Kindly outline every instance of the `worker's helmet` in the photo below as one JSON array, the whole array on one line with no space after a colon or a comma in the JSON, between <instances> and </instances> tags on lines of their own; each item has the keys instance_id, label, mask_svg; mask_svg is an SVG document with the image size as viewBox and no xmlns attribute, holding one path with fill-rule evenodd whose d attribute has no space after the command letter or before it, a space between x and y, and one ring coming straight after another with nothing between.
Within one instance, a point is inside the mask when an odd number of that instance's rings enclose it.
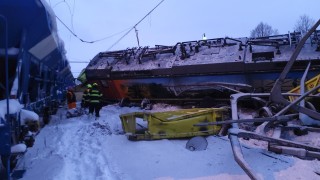
<instances>
[{"instance_id":1,"label":"worker's helmet","mask_svg":"<svg viewBox=\"0 0 320 180\"><path fill-rule=\"evenodd\" d=\"M98 84L97 83L93 83L93 86L98 86Z\"/></svg>"},{"instance_id":2,"label":"worker's helmet","mask_svg":"<svg viewBox=\"0 0 320 180\"><path fill-rule=\"evenodd\" d=\"M92 85L91 84L87 84L87 88L92 88Z\"/></svg>"}]
</instances>

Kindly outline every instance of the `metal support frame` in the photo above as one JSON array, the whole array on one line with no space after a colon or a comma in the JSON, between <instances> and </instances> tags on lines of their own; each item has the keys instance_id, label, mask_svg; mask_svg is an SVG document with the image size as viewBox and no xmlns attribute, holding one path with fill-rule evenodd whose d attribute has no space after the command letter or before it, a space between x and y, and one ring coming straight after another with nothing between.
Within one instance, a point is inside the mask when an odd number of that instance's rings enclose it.
<instances>
[{"instance_id":1,"label":"metal support frame","mask_svg":"<svg viewBox=\"0 0 320 180\"><path fill-rule=\"evenodd\" d=\"M305 126L306 125L319 125L320 127L320 120L316 119L314 119L300 112L299 114L299 118ZM306 77L310 67L311 63L310 61L300 81L300 94L305 94L305 87ZM300 105L301 107L305 107L305 100L303 100L305 99L301 100Z\"/></svg>"},{"instance_id":2,"label":"metal support frame","mask_svg":"<svg viewBox=\"0 0 320 180\"><path fill-rule=\"evenodd\" d=\"M229 137L231 144L232 149L234 156L235 159L238 164L245 172L251 179L259 179L257 174L256 174L245 160L241 149L241 145L237 136L235 133L231 133L239 129L238 123L232 123L232 128L229 129ZM241 94L237 94L231 95L231 100L232 118L233 120L237 120L238 118L238 110L237 103L239 98L247 96L247 97L251 97L252 94L248 94L240 93ZM266 93L262 93L260 97L263 96L267 96L270 94Z\"/></svg>"},{"instance_id":3,"label":"metal support frame","mask_svg":"<svg viewBox=\"0 0 320 180\"><path fill-rule=\"evenodd\" d=\"M306 41L316 29L319 26L320 22L320 18L314 25L305 35L298 44L294 52L279 77L276 81L271 91L270 97L269 100L276 103L281 104L287 105L288 109L291 108L308 115L313 118L318 119L320 119L320 113L311 110L304 107L298 106L294 103L289 102L282 96L281 91L281 87L287 75L292 67L302 48ZM282 113L283 113L287 110L285 109L284 108ZM312 93L311 90L310 93Z\"/></svg>"},{"instance_id":4,"label":"metal support frame","mask_svg":"<svg viewBox=\"0 0 320 180\"><path fill-rule=\"evenodd\" d=\"M0 127L1 128L0 133L0 139L4 138L3 139L4 142L1 142L4 144L2 148L0 148L0 152L1 158L2 159L7 162L7 168L6 166L7 172L7 176L9 180L10 180L10 162L11 150L10 131L11 131L9 113L9 77L8 62L9 64L8 57L8 25L7 18L4 16L0 14L0 18L4 21L5 29L5 68L6 88L6 102L7 106L6 111L7 109L6 118L5 116L6 121L4 126Z\"/></svg>"},{"instance_id":5,"label":"metal support frame","mask_svg":"<svg viewBox=\"0 0 320 180\"><path fill-rule=\"evenodd\" d=\"M232 148L235 160L251 179L260 179L257 175L252 169L247 162L246 162L241 149L241 145L238 138L242 137L256 139L265 141L273 143L280 145L285 146L304 149L312 154L319 154L320 148L299 143L292 141L287 140L278 138L267 137L267 136L247 131L241 130L240 129L237 122L233 120L238 120L238 105L237 107L238 100L242 100L240 98L267 97L271 95L268 93L258 93L254 94L248 93L241 93L237 94L231 95L232 121L232 128L229 129L228 133ZM265 118L270 120L270 122L274 122L278 120L283 120L283 118L277 117L279 115L276 115L270 118ZM308 95L307 93L302 96L290 104L297 104L304 98L300 98ZM290 93L284 93L281 95L290 95ZM296 115L292 115L292 117L294 116Z\"/></svg>"},{"instance_id":6,"label":"metal support frame","mask_svg":"<svg viewBox=\"0 0 320 180\"><path fill-rule=\"evenodd\" d=\"M312 33L317 28L320 23L320 18L318 21L302 39L299 43L296 49L292 55L285 68L271 90L271 93L240 93L231 95L231 104L232 120L229 120L228 123L232 123L232 128L228 129L228 134L231 144L235 160L251 179L259 179L258 175L254 172L247 162L246 162L241 149L241 145L238 138L242 137L256 139L266 141L273 144L270 147L277 151L283 151L282 146L287 146L295 148L299 151L304 151L307 157L320 158L320 148L283 139L270 137L263 135L247 131L241 130L238 125L238 123L247 121L252 122L258 122L265 121L264 125L264 131L266 131L266 128L276 122L287 120L286 118L290 118L289 116L283 117L282 115L288 111L289 109L293 109L299 112L320 120L320 113L317 112L298 105L297 104L302 101L302 105L305 97L310 96L310 94L314 92L320 88L320 84L306 93L301 92L302 95L300 96L292 102L287 101L283 96L285 95L287 96L292 93L282 93L281 90L282 83L284 82L286 76L291 68L293 64L300 52L305 42ZM237 123L238 117L238 109L237 105L238 101L242 98L253 98L255 97L269 97L269 102L277 103L281 105L286 105L283 109L277 113L273 117L267 118L260 118L244 120L240 120ZM301 87L304 86L304 81L305 77L310 65L310 62L303 76L302 81ZM320 131L320 129L316 129L316 131ZM296 115L291 115L292 118ZM204 125L202 124L198 124L199 126Z\"/></svg>"},{"instance_id":7,"label":"metal support frame","mask_svg":"<svg viewBox=\"0 0 320 180\"><path fill-rule=\"evenodd\" d=\"M21 59L22 57L22 63L21 67L22 71L20 72L22 72L20 76L21 76L21 91L20 102L21 102L26 105L28 102L29 104L29 95L28 91L30 75L30 62L31 64L30 54L29 56L23 48L22 51ZM21 47L24 48L25 41L27 34L25 33L27 33L24 29L22 36L22 42Z\"/></svg>"}]
</instances>

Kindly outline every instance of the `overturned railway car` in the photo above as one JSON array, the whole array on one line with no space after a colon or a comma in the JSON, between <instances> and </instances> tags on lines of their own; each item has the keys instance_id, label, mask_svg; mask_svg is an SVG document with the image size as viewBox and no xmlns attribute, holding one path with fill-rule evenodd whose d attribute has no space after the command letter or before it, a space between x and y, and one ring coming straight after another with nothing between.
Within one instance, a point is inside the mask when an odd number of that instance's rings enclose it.
<instances>
[{"instance_id":1,"label":"overturned railway car","mask_svg":"<svg viewBox=\"0 0 320 180\"><path fill-rule=\"evenodd\" d=\"M9 116L1 116L0 127L0 153L3 164L8 169L10 169L7 162L8 159L12 159L12 153L11 146L24 142L24 138L22 134L22 127L26 126L20 119L19 112L8 112L6 107L12 108L11 100L15 99L25 110L34 111L42 116L63 100L63 94L67 86L73 85L74 79L67 59L65 54L64 43L58 36L57 32L56 17L51 8L43 0L26 0L22 1L12 0L1 0L0 5L0 101L8 101L7 105L1 107Z\"/></svg>"},{"instance_id":2,"label":"overturned railway car","mask_svg":"<svg viewBox=\"0 0 320 180\"><path fill-rule=\"evenodd\" d=\"M257 38L231 38L227 37L183 42L179 42L172 46L156 45L153 47L139 47L129 48L125 50L101 52L94 57L85 70L85 74L88 82L98 82L104 93L104 97L106 101L112 101L127 100L141 102L142 99L146 98L152 101L191 102L207 105L208 99L214 99L215 104L209 104L210 107L221 104L220 100L227 99L228 103L230 94L238 92L270 92L274 82L278 77L290 58L296 47L303 35L297 32L293 32L286 34ZM316 30L305 44L286 79L282 88L285 93L294 88L298 83L309 61L311 61L312 67L307 76L312 77L320 71L320 31Z\"/></svg>"}]
</instances>

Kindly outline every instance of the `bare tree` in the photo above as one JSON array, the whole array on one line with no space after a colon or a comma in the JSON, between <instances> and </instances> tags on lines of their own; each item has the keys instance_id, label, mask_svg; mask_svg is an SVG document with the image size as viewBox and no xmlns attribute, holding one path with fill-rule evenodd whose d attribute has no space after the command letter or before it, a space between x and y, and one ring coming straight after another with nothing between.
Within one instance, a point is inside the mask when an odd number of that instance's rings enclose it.
<instances>
[{"instance_id":1,"label":"bare tree","mask_svg":"<svg viewBox=\"0 0 320 180\"><path fill-rule=\"evenodd\" d=\"M310 17L306 15L301 15L303 16L300 16L295 25L295 31L300 32L304 34L315 24L315 20L311 19Z\"/></svg>"},{"instance_id":2,"label":"bare tree","mask_svg":"<svg viewBox=\"0 0 320 180\"><path fill-rule=\"evenodd\" d=\"M278 34L278 30L276 29L274 29L269 25L265 23L261 22L256 26L256 28L251 31L251 37L254 38L268 36Z\"/></svg>"}]
</instances>

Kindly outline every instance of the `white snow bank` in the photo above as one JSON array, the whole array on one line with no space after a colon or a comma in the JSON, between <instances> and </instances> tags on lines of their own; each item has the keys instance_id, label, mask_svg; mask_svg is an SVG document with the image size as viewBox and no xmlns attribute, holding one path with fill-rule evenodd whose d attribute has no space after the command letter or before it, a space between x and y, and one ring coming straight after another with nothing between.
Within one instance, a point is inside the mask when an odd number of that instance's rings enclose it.
<instances>
[{"instance_id":1,"label":"white snow bank","mask_svg":"<svg viewBox=\"0 0 320 180\"><path fill-rule=\"evenodd\" d=\"M17 144L11 147L11 153L15 154L16 153L22 153L26 151L27 150L27 146L25 144L21 143L22 144Z\"/></svg>"},{"instance_id":2,"label":"white snow bank","mask_svg":"<svg viewBox=\"0 0 320 180\"><path fill-rule=\"evenodd\" d=\"M14 99L9 99L9 114L13 114L19 112L23 107L24 106L20 104L18 100ZM7 114L7 103L6 99L0 101L0 118L5 118L5 114Z\"/></svg>"},{"instance_id":3,"label":"white snow bank","mask_svg":"<svg viewBox=\"0 0 320 180\"><path fill-rule=\"evenodd\" d=\"M210 136L206 137L208 144L207 150L201 151L190 151L185 148L188 139L144 141L129 141L123 133L119 115L132 112L143 111L138 108L120 107L116 105L110 105L102 108L100 112L101 117L97 120L86 115L68 119L65 118L66 110L60 109L48 125L46 125L36 137L34 147L30 148L24 156L18 163L18 168L26 170L23 180L36 180L40 179L53 180L59 180L63 179L74 180L84 179L89 180L208 180L222 179L227 180L250 179L234 160L229 139L225 137ZM267 179L298 179L315 180L320 178L318 173L320 165L318 160L309 161L300 159L290 156L281 155L270 152L260 147L243 145L242 149L245 159L258 176ZM178 109L177 107L162 105L155 105L153 111L160 111Z\"/></svg>"},{"instance_id":4,"label":"white snow bank","mask_svg":"<svg viewBox=\"0 0 320 180\"><path fill-rule=\"evenodd\" d=\"M39 115L36 113L35 112L23 109L21 109L20 114L20 121L21 125L24 125L26 122L31 121L37 121L38 123L39 119Z\"/></svg>"}]
</instances>

